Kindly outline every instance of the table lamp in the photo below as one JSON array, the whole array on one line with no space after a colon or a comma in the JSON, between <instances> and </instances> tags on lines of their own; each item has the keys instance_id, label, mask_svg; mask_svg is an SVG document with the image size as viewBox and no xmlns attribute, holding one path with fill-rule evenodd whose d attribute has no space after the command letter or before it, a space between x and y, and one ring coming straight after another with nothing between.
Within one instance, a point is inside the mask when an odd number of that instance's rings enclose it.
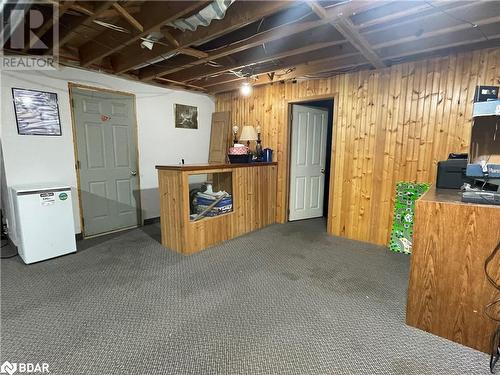
<instances>
[{"instance_id":1,"label":"table lamp","mask_svg":"<svg viewBox=\"0 0 500 375\"><path fill-rule=\"evenodd\" d=\"M241 132L240 138L240 142L243 141L247 141L247 147L249 147L250 143L250 141L256 141L258 137L257 133L254 127L252 126L244 126Z\"/></svg>"}]
</instances>

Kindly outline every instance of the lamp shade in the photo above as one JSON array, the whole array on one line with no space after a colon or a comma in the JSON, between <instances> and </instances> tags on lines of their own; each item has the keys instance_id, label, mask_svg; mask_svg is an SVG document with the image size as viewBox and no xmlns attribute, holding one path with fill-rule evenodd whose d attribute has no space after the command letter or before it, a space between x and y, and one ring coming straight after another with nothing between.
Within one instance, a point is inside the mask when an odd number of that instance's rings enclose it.
<instances>
[{"instance_id":1,"label":"lamp shade","mask_svg":"<svg viewBox=\"0 0 500 375\"><path fill-rule=\"evenodd\" d=\"M239 136L240 141L254 141L258 139L258 136L256 131L254 127L252 126L244 126L241 132L240 138Z\"/></svg>"}]
</instances>

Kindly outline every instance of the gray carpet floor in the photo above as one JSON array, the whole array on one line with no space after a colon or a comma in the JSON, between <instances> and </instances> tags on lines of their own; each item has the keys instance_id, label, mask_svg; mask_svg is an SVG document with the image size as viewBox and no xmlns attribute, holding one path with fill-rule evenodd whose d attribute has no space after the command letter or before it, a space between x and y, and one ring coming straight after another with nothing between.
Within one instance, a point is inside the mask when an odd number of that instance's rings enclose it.
<instances>
[{"instance_id":1,"label":"gray carpet floor","mask_svg":"<svg viewBox=\"0 0 500 375\"><path fill-rule=\"evenodd\" d=\"M310 220L269 227L188 257L166 250L158 243L159 233L158 224L80 243L80 250L75 254L27 266L17 258L1 261L1 361L48 362L52 374L419 374L488 374L488 355L404 325L409 256L389 253L385 248L326 235L323 220Z\"/></svg>"}]
</instances>

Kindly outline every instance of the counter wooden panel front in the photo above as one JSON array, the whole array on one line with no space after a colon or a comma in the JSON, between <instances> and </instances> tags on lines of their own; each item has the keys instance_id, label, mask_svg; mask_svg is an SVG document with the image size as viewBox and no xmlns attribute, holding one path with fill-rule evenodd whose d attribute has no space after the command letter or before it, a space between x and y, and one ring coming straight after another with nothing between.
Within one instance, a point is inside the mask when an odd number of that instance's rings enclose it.
<instances>
[{"instance_id":1,"label":"counter wooden panel front","mask_svg":"<svg viewBox=\"0 0 500 375\"><path fill-rule=\"evenodd\" d=\"M244 164L157 166L159 182L160 204L160 215L162 239L162 245L184 254L191 254L233 238L266 226L275 222L276 208L277 163L254 163ZM232 178L233 212L211 218L207 218L194 222L189 220L189 191L188 176L194 174L215 173L232 172Z\"/></svg>"},{"instance_id":2,"label":"counter wooden panel front","mask_svg":"<svg viewBox=\"0 0 500 375\"><path fill-rule=\"evenodd\" d=\"M500 240L500 206L461 203L458 191L431 189L416 202L414 230L414 240L411 263L406 320L407 324L426 331L487 353L491 351L490 342L492 333L498 325L486 316L484 310L487 304L500 296L498 292L488 282L484 273L484 262ZM489 270L494 279L500 280L500 255L490 263Z\"/></svg>"}]
</instances>

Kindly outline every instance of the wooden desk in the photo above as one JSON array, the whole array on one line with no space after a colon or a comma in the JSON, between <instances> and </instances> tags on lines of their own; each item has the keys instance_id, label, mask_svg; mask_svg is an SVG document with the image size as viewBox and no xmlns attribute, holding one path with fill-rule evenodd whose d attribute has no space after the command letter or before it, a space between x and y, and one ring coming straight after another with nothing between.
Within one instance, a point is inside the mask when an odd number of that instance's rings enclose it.
<instances>
[{"instance_id":1,"label":"wooden desk","mask_svg":"<svg viewBox=\"0 0 500 375\"><path fill-rule=\"evenodd\" d=\"M406 318L407 324L484 352L489 353L491 336L497 325L484 314L485 305L500 295L488 282L484 273L484 262L500 240L500 206L462 203L459 191L432 188L415 203L414 243L412 252ZM489 271L493 277L500 281L500 256L490 263Z\"/></svg>"},{"instance_id":2,"label":"wooden desk","mask_svg":"<svg viewBox=\"0 0 500 375\"><path fill-rule=\"evenodd\" d=\"M160 204L160 215L162 239L162 245L184 254L191 254L230 239L266 226L275 222L276 210L277 163L223 164L179 165L167 166L157 166L159 182ZM189 175L206 174L214 178L214 191L223 190L231 191L233 200L233 212L192 222L189 217L190 210L189 203ZM218 176L217 173L226 173Z\"/></svg>"}]
</instances>

